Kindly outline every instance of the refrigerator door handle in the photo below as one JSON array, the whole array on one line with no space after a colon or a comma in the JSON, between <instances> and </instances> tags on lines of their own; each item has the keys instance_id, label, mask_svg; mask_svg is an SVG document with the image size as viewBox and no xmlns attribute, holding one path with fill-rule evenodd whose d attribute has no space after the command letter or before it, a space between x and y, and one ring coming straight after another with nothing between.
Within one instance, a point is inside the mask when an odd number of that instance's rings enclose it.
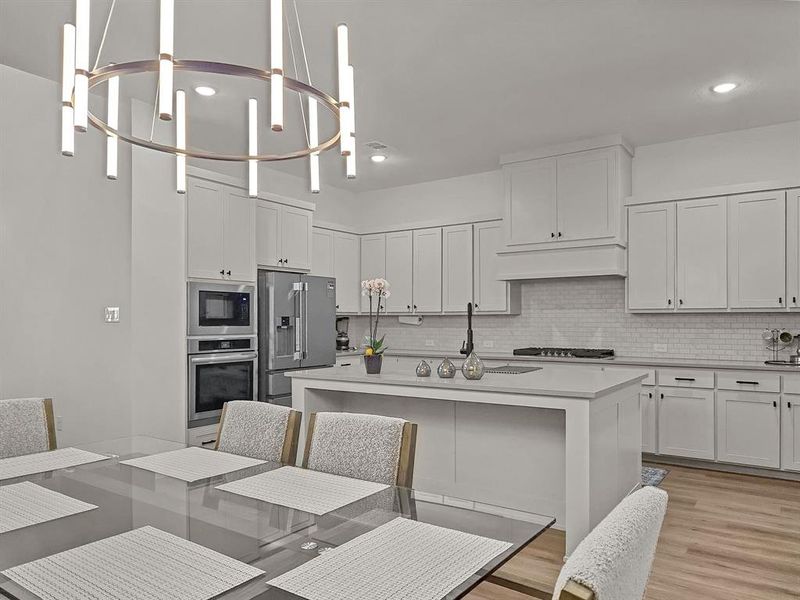
<instances>
[{"instance_id":1,"label":"refrigerator door handle","mask_svg":"<svg viewBox=\"0 0 800 600\"><path fill-rule=\"evenodd\" d=\"M293 358L296 360L301 360L303 356L302 337L302 329L304 329L304 321L305 319L303 301L303 282L294 282L292 289L295 299L297 310L295 320L295 345Z\"/></svg>"},{"instance_id":2,"label":"refrigerator door handle","mask_svg":"<svg viewBox=\"0 0 800 600\"><path fill-rule=\"evenodd\" d=\"M305 360L308 356L308 349L309 345L308 340L308 300L309 286L308 282L303 282L303 301L304 305L303 312L303 338L302 359Z\"/></svg>"}]
</instances>

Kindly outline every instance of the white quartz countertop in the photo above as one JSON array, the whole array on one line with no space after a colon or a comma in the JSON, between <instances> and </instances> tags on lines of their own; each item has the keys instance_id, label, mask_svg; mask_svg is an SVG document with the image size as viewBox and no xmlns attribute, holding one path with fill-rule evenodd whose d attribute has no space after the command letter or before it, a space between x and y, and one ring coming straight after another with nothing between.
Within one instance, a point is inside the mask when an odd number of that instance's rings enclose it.
<instances>
[{"instance_id":1,"label":"white quartz countertop","mask_svg":"<svg viewBox=\"0 0 800 600\"><path fill-rule=\"evenodd\" d=\"M663 358L618 356L608 359L586 359L528 356L521 356L500 352L476 352L484 361L502 362L546 363L629 366L651 368L696 368L790 372L800 373L800 367L787 365L768 365L761 361L684 358ZM386 352L387 356L441 359L446 355L457 365L465 358L456 352L445 353L440 349L403 350L394 349ZM361 355L361 351L337 352L337 358L355 357Z\"/></svg>"},{"instance_id":2,"label":"white quartz countertop","mask_svg":"<svg viewBox=\"0 0 800 600\"><path fill-rule=\"evenodd\" d=\"M430 377L417 377L413 369L401 369L393 365L385 365L380 375L367 375L362 362L355 362L351 365L289 372L285 375L294 379L343 382L355 384L371 384L453 389L482 392L567 397L590 399L605 395L631 384L640 382L647 376L647 372L615 371L607 371L585 368L580 365L567 366L563 365L545 366L539 370L520 374L506 374L486 373L481 380L474 381L466 380L459 370L453 379L440 379L435 372L436 365L432 365L434 372Z\"/></svg>"}]
</instances>

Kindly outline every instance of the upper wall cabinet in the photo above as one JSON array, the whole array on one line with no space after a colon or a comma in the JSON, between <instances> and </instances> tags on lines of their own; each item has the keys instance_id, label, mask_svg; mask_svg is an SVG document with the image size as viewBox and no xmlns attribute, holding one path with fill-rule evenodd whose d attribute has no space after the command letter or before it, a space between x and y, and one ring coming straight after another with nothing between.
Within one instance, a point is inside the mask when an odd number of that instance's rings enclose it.
<instances>
[{"instance_id":1,"label":"upper wall cabinet","mask_svg":"<svg viewBox=\"0 0 800 600\"><path fill-rule=\"evenodd\" d=\"M255 255L255 206L253 200L238 189L214 182L190 178L187 193L187 276L191 278L220 279L239 281L254 281L256 276Z\"/></svg>"},{"instance_id":2,"label":"upper wall cabinet","mask_svg":"<svg viewBox=\"0 0 800 600\"><path fill-rule=\"evenodd\" d=\"M317 227L313 227L312 232L312 263L311 274L316 276L331 277L335 277L335 264L334 231Z\"/></svg>"},{"instance_id":3,"label":"upper wall cabinet","mask_svg":"<svg viewBox=\"0 0 800 600\"><path fill-rule=\"evenodd\" d=\"M414 230L413 249L413 295L412 308L413 312L432 313L441 312L443 308L442 299L443 277L442 232L441 228Z\"/></svg>"},{"instance_id":4,"label":"upper wall cabinet","mask_svg":"<svg viewBox=\"0 0 800 600\"><path fill-rule=\"evenodd\" d=\"M629 210L628 221L628 304L630 309L672 309L675 303L675 204L664 204L633 207Z\"/></svg>"},{"instance_id":5,"label":"upper wall cabinet","mask_svg":"<svg viewBox=\"0 0 800 600\"><path fill-rule=\"evenodd\" d=\"M257 261L259 266L301 272L310 270L312 259L312 211L258 199L256 214L257 244Z\"/></svg>"},{"instance_id":6,"label":"upper wall cabinet","mask_svg":"<svg viewBox=\"0 0 800 600\"><path fill-rule=\"evenodd\" d=\"M473 301L473 224L444 227L442 231L442 311L447 312L464 312L468 303Z\"/></svg>"},{"instance_id":7,"label":"upper wall cabinet","mask_svg":"<svg viewBox=\"0 0 800 600\"><path fill-rule=\"evenodd\" d=\"M518 283L512 283L498 280L498 257L497 252L503 247L504 229L501 221L493 221L473 224L473 297L474 309L476 313L499 313L520 314L520 288Z\"/></svg>"},{"instance_id":8,"label":"upper wall cabinet","mask_svg":"<svg viewBox=\"0 0 800 600\"><path fill-rule=\"evenodd\" d=\"M412 296L413 282L413 236L412 231L399 231L385 234L386 255L385 260L385 278L391 283L391 295L385 300L386 310L391 313L411 312L413 300Z\"/></svg>"},{"instance_id":9,"label":"upper wall cabinet","mask_svg":"<svg viewBox=\"0 0 800 600\"><path fill-rule=\"evenodd\" d=\"M785 279L786 257L786 193L782 191L736 195L728 198L728 280L730 308L782 308L786 306L786 283Z\"/></svg>"},{"instance_id":10,"label":"upper wall cabinet","mask_svg":"<svg viewBox=\"0 0 800 600\"><path fill-rule=\"evenodd\" d=\"M385 278L386 274L386 234L374 234L361 236L361 246L360 251L361 257L360 264L362 280L377 278ZM370 303L368 297L364 296L361 299L361 312L369 313Z\"/></svg>"},{"instance_id":11,"label":"upper wall cabinet","mask_svg":"<svg viewBox=\"0 0 800 600\"><path fill-rule=\"evenodd\" d=\"M787 222L786 236L787 260L787 298L789 307L793 309L800 308L800 188L787 190L786 218Z\"/></svg>"},{"instance_id":12,"label":"upper wall cabinet","mask_svg":"<svg viewBox=\"0 0 800 600\"><path fill-rule=\"evenodd\" d=\"M625 239L623 197L630 192L632 151L620 136L610 136L545 150L524 156L517 155L503 158L505 190L505 247L499 250L498 276L505 280L516 280L555 277L601 275L625 275L624 245ZM574 251L578 247L586 250Z\"/></svg>"},{"instance_id":13,"label":"upper wall cabinet","mask_svg":"<svg viewBox=\"0 0 800 600\"><path fill-rule=\"evenodd\" d=\"M360 245L359 236L318 227L314 227L312 237L312 268L311 273L316 276L335 277L337 281L336 298L336 305L337 313L358 314L360 307Z\"/></svg>"},{"instance_id":14,"label":"upper wall cabinet","mask_svg":"<svg viewBox=\"0 0 800 600\"><path fill-rule=\"evenodd\" d=\"M679 203L677 210L677 309L719 309L727 307L727 229L726 222L727 198L713 198Z\"/></svg>"}]
</instances>

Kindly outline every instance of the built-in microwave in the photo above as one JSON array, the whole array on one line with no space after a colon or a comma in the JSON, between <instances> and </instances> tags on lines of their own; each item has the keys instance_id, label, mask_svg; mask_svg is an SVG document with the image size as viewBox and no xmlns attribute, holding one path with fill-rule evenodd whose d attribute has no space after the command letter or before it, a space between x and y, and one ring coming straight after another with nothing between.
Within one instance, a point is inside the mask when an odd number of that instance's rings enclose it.
<instances>
[{"instance_id":1,"label":"built-in microwave","mask_svg":"<svg viewBox=\"0 0 800 600\"><path fill-rule=\"evenodd\" d=\"M188 285L188 314L187 333L191 336L257 335L256 320L255 285L191 282Z\"/></svg>"}]
</instances>

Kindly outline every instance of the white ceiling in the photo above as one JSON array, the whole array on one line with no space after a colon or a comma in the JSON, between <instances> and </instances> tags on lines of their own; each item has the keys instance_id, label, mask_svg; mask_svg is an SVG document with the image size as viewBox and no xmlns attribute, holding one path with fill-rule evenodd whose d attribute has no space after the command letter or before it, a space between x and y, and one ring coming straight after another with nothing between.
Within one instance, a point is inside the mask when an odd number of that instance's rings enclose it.
<instances>
[{"instance_id":1,"label":"white ceiling","mask_svg":"<svg viewBox=\"0 0 800 600\"><path fill-rule=\"evenodd\" d=\"M335 25L342 20L350 25L351 61L356 69L358 143L379 140L391 146L390 159L381 165L371 164L361 147L358 180L344 181L342 161L329 152L323 157L323 182L358 192L496 169L500 154L609 133L620 133L638 145L800 119L800 1L778 0L297 0L314 85L335 93ZM176 56L262 66L266 64L268 34L266 0L176 0ZM56 80L59 76L61 23L73 20L73 0L0 0L0 62ZM263 96L261 86L250 82L198 78L177 80L178 86L212 82L221 92L208 100L190 94L191 138L198 145L238 152L244 145L245 104L250 95ZM158 5L154 0L118 0L100 63L156 57ZM262 151L272 143L283 148L304 143L296 99L287 97L287 131L279 135L262 134ZM92 57L97 51L111 0L92 0ZM122 82L123 92L152 101L155 77L139 76ZM743 85L729 96L712 96L709 85L730 79ZM306 162L291 161L277 167L305 177ZM291 0L284 0L285 12L293 16ZM288 38L286 68L292 72Z\"/></svg>"}]
</instances>

